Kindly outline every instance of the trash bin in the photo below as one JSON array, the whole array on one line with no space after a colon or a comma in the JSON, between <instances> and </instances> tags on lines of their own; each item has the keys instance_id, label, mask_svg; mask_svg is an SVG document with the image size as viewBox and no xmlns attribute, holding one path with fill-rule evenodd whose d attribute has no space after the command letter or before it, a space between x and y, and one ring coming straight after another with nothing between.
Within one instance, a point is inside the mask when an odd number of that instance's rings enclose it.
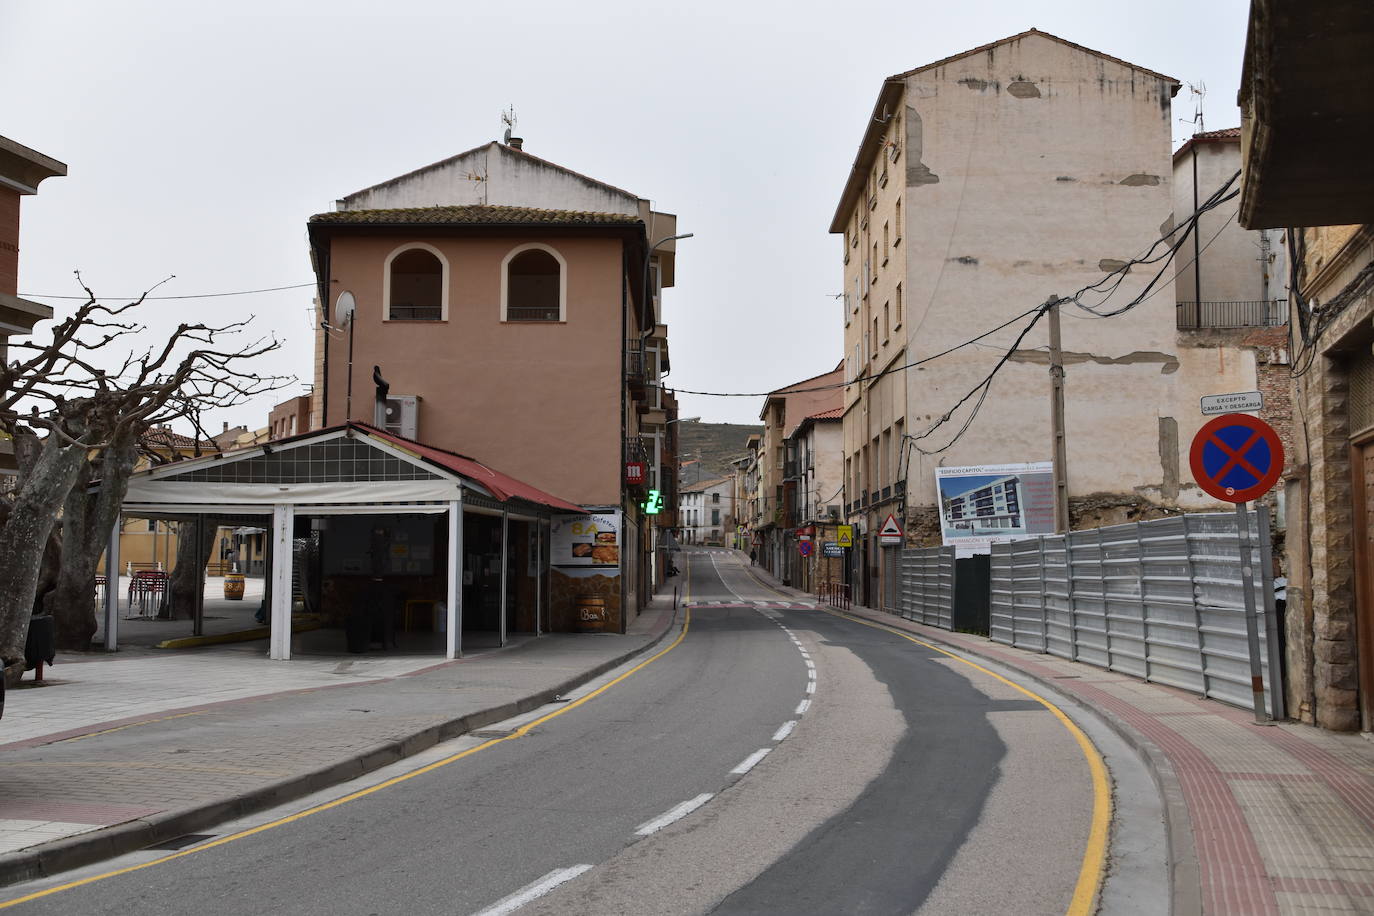
<instances>
[{"instance_id":1,"label":"trash bin","mask_svg":"<svg viewBox=\"0 0 1374 916\"><path fill-rule=\"evenodd\" d=\"M575 609L574 630L581 632L599 632L605 629L607 622L606 598L597 596L584 596L576 598Z\"/></svg>"},{"instance_id":2,"label":"trash bin","mask_svg":"<svg viewBox=\"0 0 1374 916\"><path fill-rule=\"evenodd\" d=\"M245 584L244 575L236 573L230 573L225 576L223 584L223 595L226 600L242 600L244 596Z\"/></svg>"}]
</instances>

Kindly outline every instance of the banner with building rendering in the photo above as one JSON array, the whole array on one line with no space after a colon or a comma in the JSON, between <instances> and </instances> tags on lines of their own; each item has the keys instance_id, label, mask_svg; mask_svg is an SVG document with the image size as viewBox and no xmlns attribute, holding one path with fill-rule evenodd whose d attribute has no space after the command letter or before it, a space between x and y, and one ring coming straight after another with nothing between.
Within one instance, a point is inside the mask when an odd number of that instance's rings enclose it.
<instances>
[{"instance_id":1,"label":"banner with building rendering","mask_svg":"<svg viewBox=\"0 0 1374 916\"><path fill-rule=\"evenodd\" d=\"M1054 532L1054 485L1051 462L936 468L936 483L943 544L955 546L960 556L990 552L991 545Z\"/></svg>"}]
</instances>

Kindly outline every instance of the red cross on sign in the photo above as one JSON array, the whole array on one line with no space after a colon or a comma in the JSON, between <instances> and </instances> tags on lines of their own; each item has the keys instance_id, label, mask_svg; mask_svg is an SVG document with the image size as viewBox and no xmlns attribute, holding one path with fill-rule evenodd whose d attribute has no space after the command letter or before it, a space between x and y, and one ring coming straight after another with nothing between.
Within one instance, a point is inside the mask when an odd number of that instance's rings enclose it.
<instances>
[{"instance_id":1,"label":"red cross on sign","mask_svg":"<svg viewBox=\"0 0 1374 916\"><path fill-rule=\"evenodd\" d=\"M1277 433L1264 421L1246 414L1227 414L1214 418L1202 427L1194 438L1190 450L1190 463L1194 479L1204 492L1217 499L1233 503L1244 503L1263 495L1276 483L1283 470L1284 452Z\"/></svg>"}]
</instances>

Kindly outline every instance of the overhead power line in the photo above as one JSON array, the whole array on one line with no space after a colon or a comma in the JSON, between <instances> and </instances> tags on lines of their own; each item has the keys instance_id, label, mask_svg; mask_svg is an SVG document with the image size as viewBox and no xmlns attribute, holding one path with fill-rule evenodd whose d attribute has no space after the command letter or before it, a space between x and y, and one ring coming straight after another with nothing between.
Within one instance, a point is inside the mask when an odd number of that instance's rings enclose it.
<instances>
[{"instance_id":1,"label":"overhead power line","mask_svg":"<svg viewBox=\"0 0 1374 916\"><path fill-rule=\"evenodd\" d=\"M142 296L146 300L182 300L227 297L249 295L314 287L314 282L257 289L224 292L180 295ZM87 301L92 297L81 295L68 295L29 293L22 293L21 296L42 299L76 300ZM139 295L133 296L98 296L94 298L98 301L114 299L123 300L139 300Z\"/></svg>"},{"instance_id":2,"label":"overhead power line","mask_svg":"<svg viewBox=\"0 0 1374 916\"><path fill-rule=\"evenodd\" d=\"M1240 175L1239 170L1186 219L1154 242L1141 254L1108 273L1101 279L1060 300L1056 304L1074 303L1095 318L1112 318L1129 311L1158 293L1156 285L1170 265L1176 253L1196 227L1199 218L1205 213L1236 197L1240 192L1229 190ZM800 393L830 390L868 382L926 364L977 342L1033 314L1043 314L1051 305L1047 303L1034 306L998 325L936 354L876 372L862 374L846 382L804 387L790 387L754 392L726 392L674 388L674 393L713 397L766 397L776 393ZM1120 287L1132 267L1161 262L1165 262L1155 276L1133 300L1120 308L1109 312L1098 311ZM1091 305L1085 305L1080 299L1094 291L1103 294L1101 299ZM1017 339L1018 344L1036 321L1032 321Z\"/></svg>"}]
</instances>

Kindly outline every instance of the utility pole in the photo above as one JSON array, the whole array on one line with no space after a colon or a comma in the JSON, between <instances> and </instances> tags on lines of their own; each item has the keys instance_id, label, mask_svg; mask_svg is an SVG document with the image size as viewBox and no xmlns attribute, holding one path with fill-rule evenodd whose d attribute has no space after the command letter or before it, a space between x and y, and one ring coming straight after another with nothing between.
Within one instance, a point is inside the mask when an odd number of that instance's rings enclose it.
<instances>
[{"instance_id":1,"label":"utility pole","mask_svg":"<svg viewBox=\"0 0 1374 916\"><path fill-rule=\"evenodd\" d=\"M1064 405L1064 371L1062 359L1060 317L1060 298L1056 294L1047 300L1049 331L1051 394L1051 418L1053 442L1053 475L1055 491L1055 529L1057 533L1067 532L1070 527L1068 499L1066 444Z\"/></svg>"}]
</instances>

